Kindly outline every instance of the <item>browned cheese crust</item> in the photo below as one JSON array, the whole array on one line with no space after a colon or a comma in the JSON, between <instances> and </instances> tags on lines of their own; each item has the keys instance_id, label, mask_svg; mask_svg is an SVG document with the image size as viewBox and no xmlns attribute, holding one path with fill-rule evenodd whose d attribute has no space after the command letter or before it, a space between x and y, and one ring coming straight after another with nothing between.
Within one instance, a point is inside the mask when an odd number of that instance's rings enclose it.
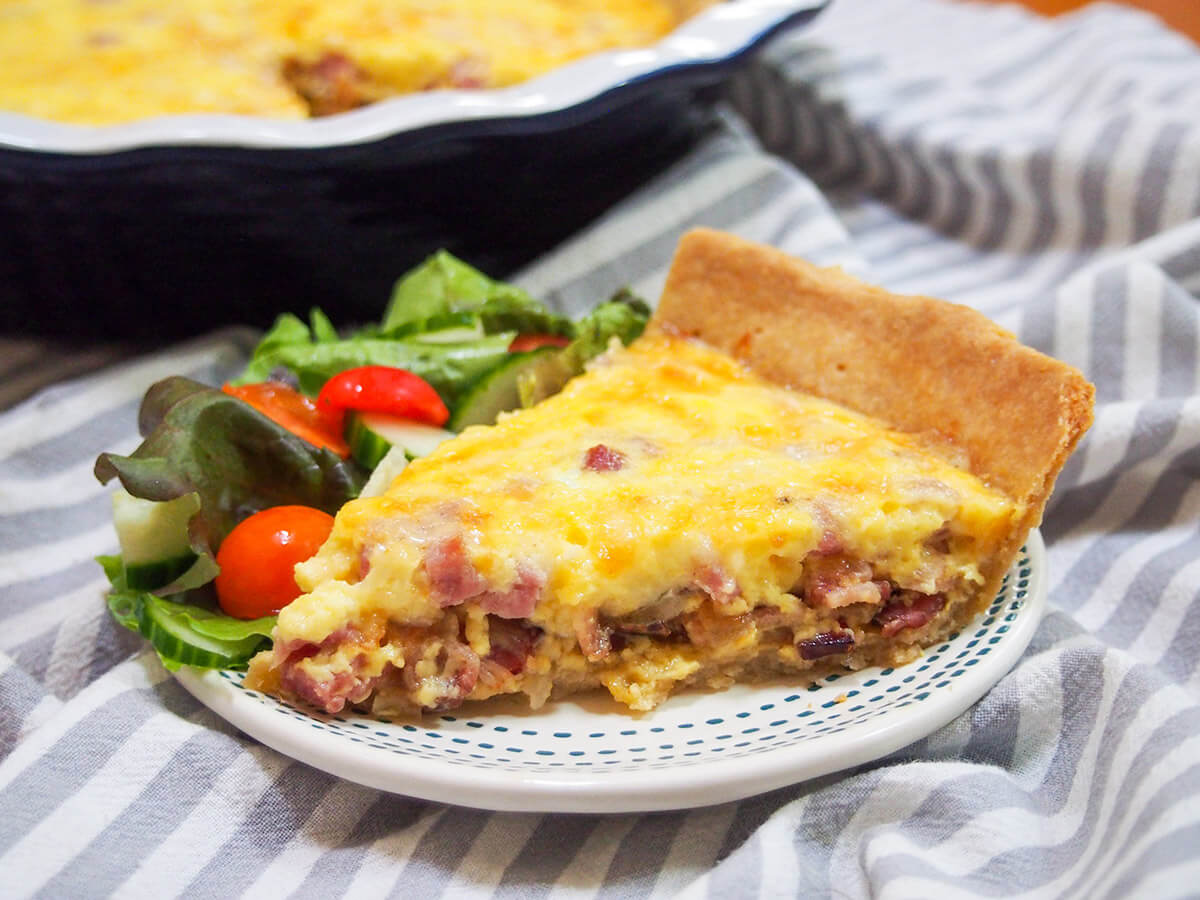
<instances>
[{"instance_id":1,"label":"browned cheese crust","mask_svg":"<svg viewBox=\"0 0 1200 900\"><path fill-rule=\"evenodd\" d=\"M697 337L737 358L769 380L875 417L897 429L947 440L964 453L970 471L1014 500L1024 512L1004 549L982 567L986 580L972 614L990 601L1031 529L1040 523L1044 507L1064 463L1093 420L1094 388L1076 369L1019 343L1015 337L973 309L928 297L897 295L858 280L837 269L817 267L779 251L714 230L696 229L682 238L651 326Z\"/></svg>"}]
</instances>

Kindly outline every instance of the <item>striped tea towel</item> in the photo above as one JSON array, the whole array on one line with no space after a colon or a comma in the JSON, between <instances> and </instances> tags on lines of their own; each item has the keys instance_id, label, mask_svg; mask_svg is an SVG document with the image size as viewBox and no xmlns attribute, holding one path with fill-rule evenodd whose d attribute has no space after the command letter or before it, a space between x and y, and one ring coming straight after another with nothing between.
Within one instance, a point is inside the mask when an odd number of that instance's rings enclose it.
<instances>
[{"instance_id":1,"label":"striped tea towel","mask_svg":"<svg viewBox=\"0 0 1200 900\"><path fill-rule=\"evenodd\" d=\"M575 313L623 283L655 297L677 236L694 223L731 230L904 291L935 294L979 307L1032 345L1081 367L1099 388L1098 421L1062 476L1042 529L1049 545L1050 611L1019 665L967 713L924 740L877 763L735 803L661 815L578 816L486 813L383 794L325 775L256 744L196 703L103 609L101 576L90 557L115 548L106 493L89 474L98 451L133 449L135 405L148 382L175 371L215 383L238 368L255 336L231 330L50 388L0 416L0 896L68 897L464 897L1183 897L1200 893L1200 50L1141 13L1102 4L1063 20L1039 20L1014 8L919 0L838 0L813 29L781 39L731 86L729 108L704 142L663 176L520 276L525 285Z\"/></svg>"}]
</instances>

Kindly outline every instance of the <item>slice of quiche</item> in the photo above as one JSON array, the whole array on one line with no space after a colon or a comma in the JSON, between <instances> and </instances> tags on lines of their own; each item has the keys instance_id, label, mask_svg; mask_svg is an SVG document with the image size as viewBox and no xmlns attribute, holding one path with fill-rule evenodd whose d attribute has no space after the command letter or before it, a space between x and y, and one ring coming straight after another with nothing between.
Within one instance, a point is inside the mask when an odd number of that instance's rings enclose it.
<instances>
[{"instance_id":1,"label":"slice of quiche","mask_svg":"<svg viewBox=\"0 0 1200 900\"><path fill-rule=\"evenodd\" d=\"M446 709L499 694L524 693L535 707L550 697L601 686L633 710L650 710L680 685L726 686L738 679L786 672L802 683L831 669L906 663L986 608L1030 529L1038 522L1058 471L1091 421L1093 389L1074 369L1027 348L975 311L926 298L896 296L722 233L698 230L684 237L649 332L628 348L614 347L558 394L491 427L473 427L407 467L383 496L353 501L342 509L327 545L296 572L305 593L280 613L274 647L251 662L249 685L335 713L350 704L383 713Z\"/></svg>"}]
</instances>

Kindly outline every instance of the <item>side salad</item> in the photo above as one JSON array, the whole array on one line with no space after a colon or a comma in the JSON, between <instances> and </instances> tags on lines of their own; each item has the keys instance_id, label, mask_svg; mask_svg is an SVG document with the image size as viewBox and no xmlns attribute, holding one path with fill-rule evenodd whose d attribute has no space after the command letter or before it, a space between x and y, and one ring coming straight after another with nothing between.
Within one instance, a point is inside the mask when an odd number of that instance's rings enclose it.
<instances>
[{"instance_id":1,"label":"side salad","mask_svg":"<svg viewBox=\"0 0 1200 900\"><path fill-rule=\"evenodd\" d=\"M282 314L256 346L243 373L218 388L175 375L149 387L137 419L143 442L131 455L100 454L93 472L102 483L119 480L112 507L121 554L97 558L111 584L107 605L117 621L149 640L166 667L240 668L270 643L276 612L299 594L292 573L295 564L313 555L328 536L336 511L351 498L382 492L404 465L468 426L493 424L500 413L528 406L556 392L616 338L627 345L642 332L649 317L648 306L624 289L578 321L559 315L517 286L494 280L445 252L439 252L396 282L380 322L343 332L318 308L304 318Z\"/></svg>"}]
</instances>

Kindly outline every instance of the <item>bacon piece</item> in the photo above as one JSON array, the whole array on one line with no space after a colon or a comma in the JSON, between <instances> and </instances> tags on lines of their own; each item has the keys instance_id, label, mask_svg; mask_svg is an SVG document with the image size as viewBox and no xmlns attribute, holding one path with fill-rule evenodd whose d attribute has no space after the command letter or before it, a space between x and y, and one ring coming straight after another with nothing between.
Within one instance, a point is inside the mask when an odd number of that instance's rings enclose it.
<instances>
[{"instance_id":1,"label":"bacon piece","mask_svg":"<svg viewBox=\"0 0 1200 900\"><path fill-rule=\"evenodd\" d=\"M923 594L911 591L898 591L894 600L877 613L873 621L881 627L882 634L886 637L891 637L906 628L919 628L927 625L945 605L945 597L940 594Z\"/></svg>"},{"instance_id":2,"label":"bacon piece","mask_svg":"<svg viewBox=\"0 0 1200 900\"><path fill-rule=\"evenodd\" d=\"M358 582L365 579L369 573L371 568L371 547L365 544L360 547L357 559L357 565L356 574Z\"/></svg>"},{"instance_id":3,"label":"bacon piece","mask_svg":"<svg viewBox=\"0 0 1200 900\"><path fill-rule=\"evenodd\" d=\"M320 645L304 642L291 644L285 648L277 648L276 653L286 652L287 656L281 667L281 686L283 690L330 714L338 714L349 704L361 703L368 698L379 680L379 676L363 677L362 670L367 662L366 650L379 646L384 634L383 619L379 618L365 623L363 631L353 627L339 629L325 638ZM302 665L304 661L320 655L333 653L348 644L357 645L362 651L350 658L350 668L330 672L327 678L318 678Z\"/></svg>"},{"instance_id":4,"label":"bacon piece","mask_svg":"<svg viewBox=\"0 0 1200 900\"><path fill-rule=\"evenodd\" d=\"M731 602L741 596L741 589L737 583L719 563L705 563L696 567L694 576L696 586L702 590L715 602L722 605Z\"/></svg>"},{"instance_id":5,"label":"bacon piece","mask_svg":"<svg viewBox=\"0 0 1200 900\"><path fill-rule=\"evenodd\" d=\"M821 538L812 553L821 556L832 556L844 553L845 547L841 537L842 527L835 511L836 506L829 498L819 498L813 501L811 509L814 525L821 529Z\"/></svg>"},{"instance_id":6,"label":"bacon piece","mask_svg":"<svg viewBox=\"0 0 1200 900\"><path fill-rule=\"evenodd\" d=\"M330 714L339 714L346 706L365 701L374 689L379 677L362 679L353 671L340 671L328 679L318 679L302 669L292 666L284 672L280 683L283 690Z\"/></svg>"},{"instance_id":7,"label":"bacon piece","mask_svg":"<svg viewBox=\"0 0 1200 900\"><path fill-rule=\"evenodd\" d=\"M445 643L437 658L437 673L420 677L416 671L420 664L415 660L408 662L402 672L402 680L405 687L414 698L432 689L433 700L423 705L426 710L442 711L458 707L473 690L479 678L481 670L481 658L465 643L454 639Z\"/></svg>"},{"instance_id":8,"label":"bacon piece","mask_svg":"<svg viewBox=\"0 0 1200 900\"><path fill-rule=\"evenodd\" d=\"M595 610L591 610L576 617L575 626L576 637L581 651L589 661L598 661L607 657L613 648L613 635L611 627L601 622Z\"/></svg>"},{"instance_id":9,"label":"bacon piece","mask_svg":"<svg viewBox=\"0 0 1200 900\"><path fill-rule=\"evenodd\" d=\"M455 62L450 68L447 74L447 85L452 88L463 89L475 89L487 87L490 77L489 67L486 61L475 57L466 57Z\"/></svg>"},{"instance_id":10,"label":"bacon piece","mask_svg":"<svg viewBox=\"0 0 1200 900\"><path fill-rule=\"evenodd\" d=\"M840 556L824 556L818 553L810 553L805 562L802 589L805 602L811 607L836 608L858 603L876 604L882 601L882 589L874 580L870 565L860 560L852 561Z\"/></svg>"},{"instance_id":11,"label":"bacon piece","mask_svg":"<svg viewBox=\"0 0 1200 900\"><path fill-rule=\"evenodd\" d=\"M510 673L516 675L523 671L537 639L542 630L534 626L507 619L494 617L489 619L489 637L490 649L484 661L498 664Z\"/></svg>"},{"instance_id":12,"label":"bacon piece","mask_svg":"<svg viewBox=\"0 0 1200 900\"><path fill-rule=\"evenodd\" d=\"M711 603L703 603L697 609L683 617L683 623L690 641L696 647L713 647L733 643L743 638L755 627L752 615L748 613L735 616L721 615Z\"/></svg>"},{"instance_id":13,"label":"bacon piece","mask_svg":"<svg viewBox=\"0 0 1200 900\"><path fill-rule=\"evenodd\" d=\"M506 591L485 591L477 601L480 607L488 612L507 619L515 619L528 618L533 612L542 594L546 579L543 573L522 565L518 569L518 575L511 588Z\"/></svg>"},{"instance_id":14,"label":"bacon piece","mask_svg":"<svg viewBox=\"0 0 1200 900\"><path fill-rule=\"evenodd\" d=\"M314 655L320 649L318 645L299 639L294 639L283 641L276 641L273 650L273 657L277 666L282 667L290 661L296 662Z\"/></svg>"},{"instance_id":15,"label":"bacon piece","mask_svg":"<svg viewBox=\"0 0 1200 900\"><path fill-rule=\"evenodd\" d=\"M444 74L430 80L421 86L421 90L456 89L475 89L488 87L492 80L490 68L488 61L479 57L467 56L454 61Z\"/></svg>"},{"instance_id":16,"label":"bacon piece","mask_svg":"<svg viewBox=\"0 0 1200 900\"><path fill-rule=\"evenodd\" d=\"M323 116L347 111L370 102L369 89L369 76L344 54L329 51L313 62L305 62L295 58L284 60L281 75L304 100L313 116Z\"/></svg>"},{"instance_id":17,"label":"bacon piece","mask_svg":"<svg viewBox=\"0 0 1200 900\"><path fill-rule=\"evenodd\" d=\"M622 453L603 444L598 444L593 446L586 451L582 465L583 469L598 472L612 472L621 470L627 461L627 457Z\"/></svg>"},{"instance_id":18,"label":"bacon piece","mask_svg":"<svg viewBox=\"0 0 1200 900\"><path fill-rule=\"evenodd\" d=\"M503 687L515 675L507 667L489 657L483 657L481 661L480 671L476 685L484 688L485 694L484 698L500 691Z\"/></svg>"},{"instance_id":19,"label":"bacon piece","mask_svg":"<svg viewBox=\"0 0 1200 900\"><path fill-rule=\"evenodd\" d=\"M122 39L119 35L109 31L94 31L89 34L86 39L87 45L93 47L109 47L118 45L122 43Z\"/></svg>"},{"instance_id":20,"label":"bacon piece","mask_svg":"<svg viewBox=\"0 0 1200 900\"><path fill-rule=\"evenodd\" d=\"M796 645L802 658L806 660L814 660L828 656L841 654L850 651L854 646L855 642L853 633L849 631L829 632L820 633L811 638L800 641Z\"/></svg>"},{"instance_id":21,"label":"bacon piece","mask_svg":"<svg viewBox=\"0 0 1200 900\"><path fill-rule=\"evenodd\" d=\"M819 555L829 556L841 553L845 549L839 537L833 530L826 528L823 532L820 542L813 552Z\"/></svg>"},{"instance_id":22,"label":"bacon piece","mask_svg":"<svg viewBox=\"0 0 1200 900\"><path fill-rule=\"evenodd\" d=\"M469 558L461 535L456 535L434 542L425 553L422 566L429 581L431 593L441 608L455 606L475 597L481 609L505 618L525 618L531 615L542 593L546 581L544 573L524 564L519 564L517 578L507 590L495 590L475 567Z\"/></svg>"},{"instance_id":23,"label":"bacon piece","mask_svg":"<svg viewBox=\"0 0 1200 900\"><path fill-rule=\"evenodd\" d=\"M422 565L430 584L431 593L442 608L457 605L488 590L489 585L468 558L461 535L457 535L434 542L425 553Z\"/></svg>"}]
</instances>

